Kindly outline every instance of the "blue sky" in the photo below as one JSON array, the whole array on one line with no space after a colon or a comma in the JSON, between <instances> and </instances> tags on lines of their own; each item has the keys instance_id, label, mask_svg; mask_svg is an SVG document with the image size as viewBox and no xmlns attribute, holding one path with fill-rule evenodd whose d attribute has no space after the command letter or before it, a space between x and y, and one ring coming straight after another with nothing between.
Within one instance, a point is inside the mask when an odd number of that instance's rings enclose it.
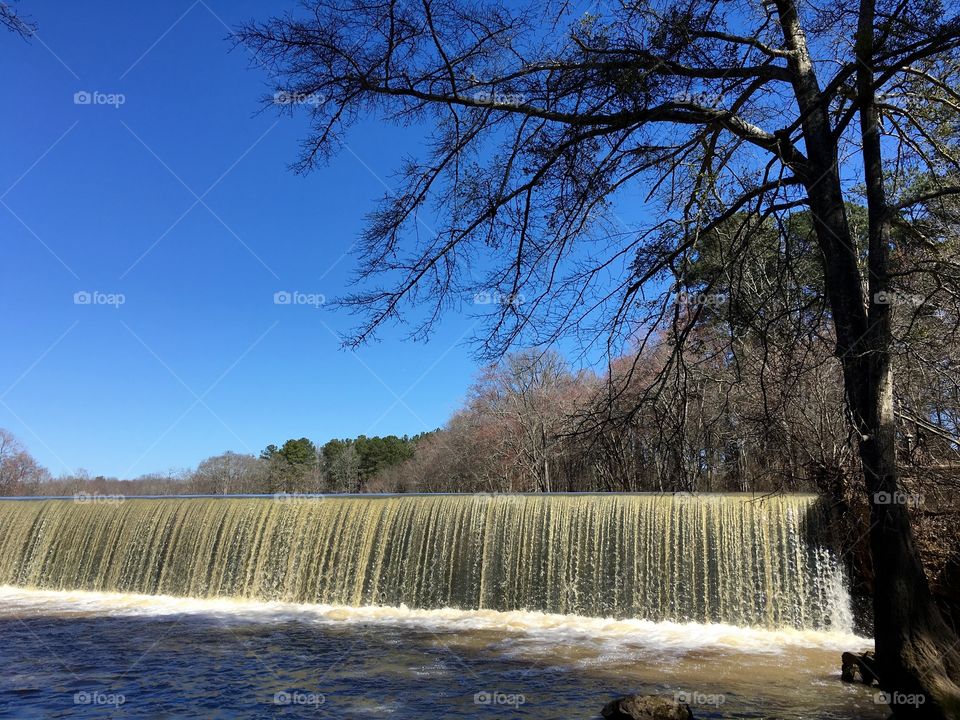
<instances>
[{"instance_id":1,"label":"blue sky","mask_svg":"<svg viewBox=\"0 0 960 720\"><path fill-rule=\"evenodd\" d=\"M181 0L163 3L62 3L35 1L20 4L39 25L39 36L26 43L9 34L0 35L0 64L4 68L3 161L0 165L0 300L5 351L0 355L0 425L16 434L54 475L83 468L95 474L128 476L189 466L224 449L256 453L269 443L305 435L319 441L358 434L414 433L440 426L460 401L477 368L463 341L474 320L451 313L429 345L416 345L391 330L355 354L339 349L338 336L352 321L328 310L273 303L278 290L335 297L344 289L354 263L347 253L401 155L415 150L422 134L368 122L354 128L348 146L327 168L299 177L288 170L306 128L305 120L260 111L259 100L273 88L241 47L232 51L227 32L239 23L289 9L293 4L218 0ZM102 93L90 104L74 103L77 92ZM75 304L75 293L88 293L91 304ZM119 93L123 105L104 104Z\"/></svg>"}]
</instances>

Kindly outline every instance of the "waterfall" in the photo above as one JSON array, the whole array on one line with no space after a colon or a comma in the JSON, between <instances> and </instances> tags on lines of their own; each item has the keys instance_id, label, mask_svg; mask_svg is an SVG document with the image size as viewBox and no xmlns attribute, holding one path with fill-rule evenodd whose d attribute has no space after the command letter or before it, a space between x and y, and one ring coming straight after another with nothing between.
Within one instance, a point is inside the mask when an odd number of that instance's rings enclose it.
<instances>
[{"instance_id":1,"label":"waterfall","mask_svg":"<svg viewBox=\"0 0 960 720\"><path fill-rule=\"evenodd\" d=\"M755 498L744 495L667 496L636 494L566 495L452 495L195 498L143 498L80 502L63 499L0 501L0 584L34 588L118 592L198 597L231 597L351 606L378 605L439 608L539 611L587 616L849 631L852 625L849 595L832 536L829 511L814 496L794 495Z\"/></svg>"}]
</instances>

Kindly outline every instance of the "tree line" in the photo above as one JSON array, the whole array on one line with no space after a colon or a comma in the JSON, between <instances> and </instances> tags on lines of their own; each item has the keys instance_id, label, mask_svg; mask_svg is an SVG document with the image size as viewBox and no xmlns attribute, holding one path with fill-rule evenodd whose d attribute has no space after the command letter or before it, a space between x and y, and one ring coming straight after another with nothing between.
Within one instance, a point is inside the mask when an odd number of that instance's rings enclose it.
<instances>
[{"instance_id":1,"label":"tree line","mask_svg":"<svg viewBox=\"0 0 960 720\"><path fill-rule=\"evenodd\" d=\"M9 431L0 429L0 496L72 496L80 493L129 496L138 495L316 493L339 493L362 492L386 469L410 459L423 436L361 436L345 439L333 439L320 446L307 438L289 439L281 445L270 444L258 455L229 451L203 459L196 468L148 474L133 478L121 478L93 475L84 470L55 477L32 457L20 441Z\"/></svg>"}]
</instances>

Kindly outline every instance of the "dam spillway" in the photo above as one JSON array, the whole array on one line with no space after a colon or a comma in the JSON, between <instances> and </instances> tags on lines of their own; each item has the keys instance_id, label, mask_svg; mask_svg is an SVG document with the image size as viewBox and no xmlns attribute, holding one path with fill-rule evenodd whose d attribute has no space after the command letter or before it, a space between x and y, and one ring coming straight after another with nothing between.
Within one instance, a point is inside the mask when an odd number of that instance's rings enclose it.
<instances>
[{"instance_id":1,"label":"dam spillway","mask_svg":"<svg viewBox=\"0 0 960 720\"><path fill-rule=\"evenodd\" d=\"M561 614L766 627L850 631L850 599L832 535L830 512L814 495L789 495L758 498L742 495L573 495L450 495L194 498L138 498L81 502L65 499L0 501L0 584L32 588L150 594L206 598L229 597L329 605L541 611Z\"/></svg>"}]
</instances>

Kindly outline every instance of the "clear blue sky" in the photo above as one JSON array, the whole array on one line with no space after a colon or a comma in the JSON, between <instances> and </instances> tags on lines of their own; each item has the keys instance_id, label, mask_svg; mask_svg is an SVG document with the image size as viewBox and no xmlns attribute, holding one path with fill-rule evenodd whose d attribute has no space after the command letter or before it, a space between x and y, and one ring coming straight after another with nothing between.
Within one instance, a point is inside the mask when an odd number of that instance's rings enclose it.
<instances>
[{"instance_id":1,"label":"clear blue sky","mask_svg":"<svg viewBox=\"0 0 960 720\"><path fill-rule=\"evenodd\" d=\"M337 296L344 288L353 264L347 253L402 153L415 150L421 134L371 123L356 127L348 145L329 167L304 177L288 171L306 127L303 116L292 119L261 110L259 100L273 89L242 48L230 51L229 30L241 22L292 9L293 3L226 0L72 3L30 0L18 6L39 24L39 36L26 43L10 34L0 35L0 66L4 67L3 161L0 165L0 293L4 349L0 356L0 425L16 434L53 474L84 468L95 474L130 476L188 466L223 450L258 453L266 444L305 435L317 441L360 434L414 433L440 426L459 403L477 368L462 340L473 320L452 313L429 345L415 345L390 332L355 355L340 349L336 335L351 321L328 310L274 304L274 292L286 290ZM123 305L74 304L75 292L123 293ZM74 103L75 92L123 94L123 105Z\"/></svg>"}]
</instances>

